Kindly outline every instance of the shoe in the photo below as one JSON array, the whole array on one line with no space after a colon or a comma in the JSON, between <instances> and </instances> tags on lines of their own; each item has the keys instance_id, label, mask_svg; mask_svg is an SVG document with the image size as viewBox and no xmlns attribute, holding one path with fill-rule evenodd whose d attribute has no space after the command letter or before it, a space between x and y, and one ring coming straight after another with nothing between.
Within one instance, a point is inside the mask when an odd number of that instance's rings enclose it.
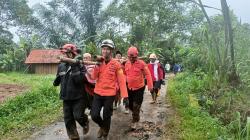
<instances>
[{"instance_id":1,"label":"shoe","mask_svg":"<svg viewBox=\"0 0 250 140\"><path fill-rule=\"evenodd\" d=\"M129 114L129 109L125 109L124 113L127 114Z\"/></svg>"},{"instance_id":2,"label":"shoe","mask_svg":"<svg viewBox=\"0 0 250 140\"><path fill-rule=\"evenodd\" d=\"M151 101L150 104L154 104L155 102L156 101Z\"/></svg>"},{"instance_id":3,"label":"shoe","mask_svg":"<svg viewBox=\"0 0 250 140\"><path fill-rule=\"evenodd\" d=\"M117 105L114 104L113 106L113 110L116 110L117 109Z\"/></svg>"},{"instance_id":4,"label":"shoe","mask_svg":"<svg viewBox=\"0 0 250 140\"><path fill-rule=\"evenodd\" d=\"M83 127L83 134L86 135L89 131L89 123L87 123L86 126Z\"/></svg>"},{"instance_id":5,"label":"shoe","mask_svg":"<svg viewBox=\"0 0 250 140\"><path fill-rule=\"evenodd\" d=\"M70 136L70 140L80 140L79 136Z\"/></svg>"},{"instance_id":6,"label":"shoe","mask_svg":"<svg viewBox=\"0 0 250 140\"><path fill-rule=\"evenodd\" d=\"M97 138L101 138L103 135L103 130L104 129L100 128L97 134Z\"/></svg>"},{"instance_id":7,"label":"shoe","mask_svg":"<svg viewBox=\"0 0 250 140\"><path fill-rule=\"evenodd\" d=\"M155 100L155 104L158 104L158 102L159 101Z\"/></svg>"},{"instance_id":8,"label":"shoe","mask_svg":"<svg viewBox=\"0 0 250 140\"><path fill-rule=\"evenodd\" d=\"M132 122L130 126L132 130L135 130L137 127L137 122L134 122L133 124Z\"/></svg>"},{"instance_id":9,"label":"shoe","mask_svg":"<svg viewBox=\"0 0 250 140\"><path fill-rule=\"evenodd\" d=\"M106 135L107 136L103 136L103 140L108 140L108 136Z\"/></svg>"},{"instance_id":10,"label":"shoe","mask_svg":"<svg viewBox=\"0 0 250 140\"><path fill-rule=\"evenodd\" d=\"M77 130L75 130L75 131L69 134L68 135L70 140L80 140Z\"/></svg>"}]
</instances>

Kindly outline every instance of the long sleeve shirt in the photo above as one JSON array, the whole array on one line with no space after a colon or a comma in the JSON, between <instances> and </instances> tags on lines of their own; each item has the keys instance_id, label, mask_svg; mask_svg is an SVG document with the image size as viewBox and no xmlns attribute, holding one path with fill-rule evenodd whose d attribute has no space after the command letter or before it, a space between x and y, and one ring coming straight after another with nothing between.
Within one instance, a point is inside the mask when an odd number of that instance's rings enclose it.
<instances>
[{"instance_id":1,"label":"long sleeve shirt","mask_svg":"<svg viewBox=\"0 0 250 140\"><path fill-rule=\"evenodd\" d=\"M93 76L92 74L92 79L96 79L96 83L94 91L97 94L101 96L112 96L116 95L117 87L116 89L117 80L120 90L122 99L123 98L128 97L125 75L124 76L123 71L120 63L117 61L113 59L111 59L109 63L105 64L105 62L103 62L100 66L96 66L94 69Z\"/></svg>"},{"instance_id":2,"label":"long sleeve shirt","mask_svg":"<svg viewBox=\"0 0 250 140\"><path fill-rule=\"evenodd\" d=\"M125 72L128 85L128 88L131 90L136 90L141 88L145 85L144 79L146 76L148 89L153 89L153 84L150 72L148 68L146 63L142 60L137 60L133 63L132 63L129 61L126 62L125 67Z\"/></svg>"}]
</instances>

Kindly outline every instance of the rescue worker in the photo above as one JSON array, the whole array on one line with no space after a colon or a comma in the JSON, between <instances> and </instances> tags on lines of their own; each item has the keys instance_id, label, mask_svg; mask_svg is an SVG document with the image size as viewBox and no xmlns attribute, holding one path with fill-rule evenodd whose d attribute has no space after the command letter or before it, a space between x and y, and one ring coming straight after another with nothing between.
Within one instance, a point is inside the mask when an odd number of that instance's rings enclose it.
<instances>
[{"instance_id":1,"label":"rescue worker","mask_svg":"<svg viewBox=\"0 0 250 140\"><path fill-rule=\"evenodd\" d=\"M83 134L87 134L89 130L89 123L87 115L84 113L87 106L87 99L86 92L84 89L84 83L87 81L85 76L86 68L82 65L79 63L72 64L68 63L60 63L58 67L58 70L53 85L55 86L59 86L60 84L60 97L63 101L63 106L64 120L68 136L71 140L77 140L79 139L79 135L77 131L76 122L74 121L77 121L83 128ZM65 57L73 59L78 55L76 46L72 44L66 44L62 47L61 51L64 56L65 54Z\"/></svg>"},{"instance_id":2,"label":"rescue worker","mask_svg":"<svg viewBox=\"0 0 250 140\"><path fill-rule=\"evenodd\" d=\"M149 62L148 67L150 71L153 83L153 90L151 91L152 99L153 99L151 103L154 104L152 103L157 103L157 95L160 90L162 82L164 79L164 68L163 70L162 66L157 59L157 58L156 54L152 53L152 55L151 53L149 57L150 61L150 64Z\"/></svg>"},{"instance_id":3,"label":"rescue worker","mask_svg":"<svg viewBox=\"0 0 250 140\"><path fill-rule=\"evenodd\" d=\"M126 62L125 67L125 71L128 89L129 108L132 112L132 117L131 128L135 130L140 119L140 113L141 105L143 101L143 97L145 89L145 86L144 77L146 77L148 89L150 92L153 88L153 85L151 76L146 63L142 60L139 60L138 57L138 51L136 47L135 46L131 46L128 50L127 54L128 56L129 61Z\"/></svg>"},{"instance_id":4,"label":"rescue worker","mask_svg":"<svg viewBox=\"0 0 250 140\"><path fill-rule=\"evenodd\" d=\"M97 134L97 137L106 139L108 138L109 130L110 130L111 118L113 110L113 104L116 94L116 88L115 86L118 80L118 83L121 94L121 97L126 98L124 97L128 97L128 95L126 87L126 80L122 70L121 65L118 61L112 58L112 54L115 48L115 46L112 40L106 39L107 40L103 40L100 46L101 48L101 52L102 56L105 60L102 62L94 68L94 71L92 77L94 79L96 79L96 83L94 91L94 97L91 110L91 116L93 121L98 124L100 128ZM103 106L103 119L101 118L100 113Z\"/></svg>"},{"instance_id":5,"label":"rescue worker","mask_svg":"<svg viewBox=\"0 0 250 140\"><path fill-rule=\"evenodd\" d=\"M122 100L120 96L120 91L118 86L118 91L117 91L118 93L117 94L118 96L115 101L115 106L116 108L118 103L120 106L121 99L122 101L125 109L124 112L125 114L129 114L129 109L128 98L124 98ZM124 57L122 57L122 53L120 51L116 51L115 55L116 53L115 57L121 64L123 71L124 73L125 71L125 64L126 62Z\"/></svg>"}]
</instances>

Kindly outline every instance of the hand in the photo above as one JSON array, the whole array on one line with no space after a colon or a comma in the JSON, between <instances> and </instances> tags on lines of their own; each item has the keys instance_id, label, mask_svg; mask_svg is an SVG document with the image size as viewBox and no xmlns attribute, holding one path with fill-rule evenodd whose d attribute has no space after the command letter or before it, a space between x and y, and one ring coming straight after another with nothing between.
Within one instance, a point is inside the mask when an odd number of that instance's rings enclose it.
<instances>
[{"instance_id":1,"label":"hand","mask_svg":"<svg viewBox=\"0 0 250 140\"><path fill-rule=\"evenodd\" d=\"M96 66L100 66L101 64L101 62L96 62L95 64Z\"/></svg>"},{"instance_id":2,"label":"hand","mask_svg":"<svg viewBox=\"0 0 250 140\"><path fill-rule=\"evenodd\" d=\"M93 57L95 61L96 60L98 62L103 62L104 61L104 57L100 56L95 56Z\"/></svg>"},{"instance_id":3,"label":"hand","mask_svg":"<svg viewBox=\"0 0 250 140\"><path fill-rule=\"evenodd\" d=\"M149 88L147 89L151 92L153 92L153 88Z\"/></svg>"},{"instance_id":4,"label":"hand","mask_svg":"<svg viewBox=\"0 0 250 140\"><path fill-rule=\"evenodd\" d=\"M58 58L61 62L63 60L64 56L60 55L61 56L57 56L57 60Z\"/></svg>"}]
</instances>

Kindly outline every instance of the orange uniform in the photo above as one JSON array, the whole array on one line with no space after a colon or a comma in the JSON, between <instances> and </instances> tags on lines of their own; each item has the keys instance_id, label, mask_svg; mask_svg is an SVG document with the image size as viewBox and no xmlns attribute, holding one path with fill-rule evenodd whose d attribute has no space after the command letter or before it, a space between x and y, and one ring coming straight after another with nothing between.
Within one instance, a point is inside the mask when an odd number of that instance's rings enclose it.
<instances>
[{"instance_id":1,"label":"orange uniform","mask_svg":"<svg viewBox=\"0 0 250 140\"><path fill-rule=\"evenodd\" d=\"M147 81L148 89L152 89L153 88L153 84L150 72L146 64L143 60L136 60L135 63L131 63L130 61L127 61L125 65L125 72L128 85L128 89L131 90L136 90L142 88L144 85L145 87L144 77L146 76Z\"/></svg>"},{"instance_id":2,"label":"orange uniform","mask_svg":"<svg viewBox=\"0 0 250 140\"><path fill-rule=\"evenodd\" d=\"M124 76L123 71L120 63L113 59L112 58L108 64L107 63L106 65L104 61L100 66L96 66L94 69L93 76L92 74L92 79L96 79L96 83L94 91L97 94L101 96L115 96L117 92L116 84L118 80L119 89L120 87L121 97L123 98L128 97L128 93L127 92L125 74Z\"/></svg>"}]
</instances>

